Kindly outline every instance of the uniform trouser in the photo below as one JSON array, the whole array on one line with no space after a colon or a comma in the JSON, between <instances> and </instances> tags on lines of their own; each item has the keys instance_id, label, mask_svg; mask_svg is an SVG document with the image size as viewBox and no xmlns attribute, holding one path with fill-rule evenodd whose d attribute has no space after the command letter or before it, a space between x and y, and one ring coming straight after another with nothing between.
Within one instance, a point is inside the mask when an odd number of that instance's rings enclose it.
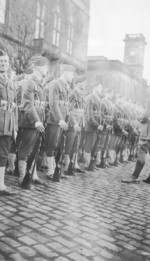
<instances>
[{"instance_id":1,"label":"uniform trouser","mask_svg":"<svg viewBox=\"0 0 150 261\"><path fill-rule=\"evenodd\" d=\"M62 131L59 125L49 124L48 124L46 128L46 153L47 157L53 157L56 149L57 149L59 144Z\"/></svg>"},{"instance_id":2,"label":"uniform trouser","mask_svg":"<svg viewBox=\"0 0 150 261\"><path fill-rule=\"evenodd\" d=\"M80 139L79 148L82 150L84 150L85 140L86 135L86 131L84 130L82 130L80 134Z\"/></svg>"},{"instance_id":3,"label":"uniform trouser","mask_svg":"<svg viewBox=\"0 0 150 261\"><path fill-rule=\"evenodd\" d=\"M76 135L76 131L74 130L67 130L65 134L66 138L65 150L65 154L66 154L70 155L74 141Z\"/></svg>"},{"instance_id":4,"label":"uniform trouser","mask_svg":"<svg viewBox=\"0 0 150 261\"><path fill-rule=\"evenodd\" d=\"M16 154L17 148L15 140L12 138L11 143L10 149L10 153Z\"/></svg>"},{"instance_id":5,"label":"uniform trouser","mask_svg":"<svg viewBox=\"0 0 150 261\"><path fill-rule=\"evenodd\" d=\"M97 132L95 131L86 131L85 136L85 142L84 146L86 154L87 153L91 153L93 147L96 140Z\"/></svg>"},{"instance_id":6,"label":"uniform trouser","mask_svg":"<svg viewBox=\"0 0 150 261\"><path fill-rule=\"evenodd\" d=\"M139 140L138 148L137 159L139 161L144 164L146 159L146 154L149 153L150 153L150 140Z\"/></svg>"},{"instance_id":7,"label":"uniform trouser","mask_svg":"<svg viewBox=\"0 0 150 261\"><path fill-rule=\"evenodd\" d=\"M114 150L116 151L116 154L118 154L120 150L120 144L122 137L120 136L116 136L116 141Z\"/></svg>"},{"instance_id":8,"label":"uniform trouser","mask_svg":"<svg viewBox=\"0 0 150 261\"><path fill-rule=\"evenodd\" d=\"M137 137L131 137L131 139L129 141L129 146L130 154L134 154L134 150L137 144Z\"/></svg>"},{"instance_id":9,"label":"uniform trouser","mask_svg":"<svg viewBox=\"0 0 150 261\"><path fill-rule=\"evenodd\" d=\"M20 127L17 134L16 143L15 140L12 138L10 150L10 153L16 154L16 153L18 149L19 144L22 137L22 135L23 129L21 128Z\"/></svg>"},{"instance_id":10,"label":"uniform trouser","mask_svg":"<svg viewBox=\"0 0 150 261\"><path fill-rule=\"evenodd\" d=\"M12 138L11 136L7 136L3 135L5 136L0 136L0 167L5 167L6 165L8 156L10 149Z\"/></svg>"},{"instance_id":11,"label":"uniform trouser","mask_svg":"<svg viewBox=\"0 0 150 261\"><path fill-rule=\"evenodd\" d=\"M110 135L107 133L105 133L105 134L101 136L100 142L100 146L102 155L103 157L104 155L107 151L109 146L110 139Z\"/></svg>"},{"instance_id":12,"label":"uniform trouser","mask_svg":"<svg viewBox=\"0 0 150 261\"><path fill-rule=\"evenodd\" d=\"M21 135L21 140L19 145L18 154L18 160L27 161L28 158L33 149L36 142L39 136L39 131L37 129L31 128L24 128Z\"/></svg>"},{"instance_id":13,"label":"uniform trouser","mask_svg":"<svg viewBox=\"0 0 150 261\"><path fill-rule=\"evenodd\" d=\"M117 140L117 135L113 134L112 134L110 138L110 140L108 148L110 150L115 150L115 148Z\"/></svg>"},{"instance_id":14,"label":"uniform trouser","mask_svg":"<svg viewBox=\"0 0 150 261\"><path fill-rule=\"evenodd\" d=\"M126 137L122 136L122 137L119 144L118 145L118 153L119 151L122 152L126 147L127 141Z\"/></svg>"}]
</instances>

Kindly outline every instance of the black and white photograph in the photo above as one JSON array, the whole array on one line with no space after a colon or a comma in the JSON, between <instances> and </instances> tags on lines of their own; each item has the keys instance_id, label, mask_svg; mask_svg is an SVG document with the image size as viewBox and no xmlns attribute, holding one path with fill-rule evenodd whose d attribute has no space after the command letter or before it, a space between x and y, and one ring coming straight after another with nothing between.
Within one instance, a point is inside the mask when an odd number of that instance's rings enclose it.
<instances>
[{"instance_id":1,"label":"black and white photograph","mask_svg":"<svg viewBox=\"0 0 150 261\"><path fill-rule=\"evenodd\" d=\"M0 0L0 261L150 261L150 0Z\"/></svg>"}]
</instances>

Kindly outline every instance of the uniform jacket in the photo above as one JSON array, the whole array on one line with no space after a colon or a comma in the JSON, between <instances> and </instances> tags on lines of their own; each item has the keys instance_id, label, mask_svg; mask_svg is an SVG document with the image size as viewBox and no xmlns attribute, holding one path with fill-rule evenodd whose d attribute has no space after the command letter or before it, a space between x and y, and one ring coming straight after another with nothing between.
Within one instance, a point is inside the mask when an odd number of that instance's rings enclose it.
<instances>
[{"instance_id":1,"label":"uniform jacket","mask_svg":"<svg viewBox=\"0 0 150 261\"><path fill-rule=\"evenodd\" d=\"M141 126L140 139L146 140L150 140L150 97L147 102L146 108L145 110L145 114L141 120L142 125Z\"/></svg>"},{"instance_id":2,"label":"uniform jacket","mask_svg":"<svg viewBox=\"0 0 150 261\"><path fill-rule=\"evenodd\" d=\"M117 113L114 117L113 124L113 130L114 134L118 136L122 136L123 130L122 122L120 121L118 116Z\"/></svg>"},{"instance_id":3,"label":"uniform jacket","mask_svg":"<svg viewBox=\"0 0 150 261\"><path fill-rule=\"evenodd\" d=\"M5 80L1 75L0 78L0 136L6 135L11 136L13 135L16 130L17 132L18 126L17 107L14 106L16 105L12 103L15 102L16 102L16 96L15 87L13 83L8 79L6 78ZM3 103L5 103L6 101L7 105ZM7 106L7 110L6 108Z\"/></svg>"},{"instance_id":4,"label":"uniform jacket","mask_svg":"<svg viewBox=\"0 0 150 261\"><path fill-rule=\"evenodd\" d=\"M20 112L19 126L22 127L35 128L35 123L39 121L42 122L43 122L44 118L44 114L45 104L44 105L45 100L43 92L43 88L41 84L38 79L34 76L29 79L28 79L23 82L22 91L23 93L22 98L23 96L22 102L20 108L21 114Z\"/></svg>"},{"instance_id":5,"label":"uniform jacket","mask_svg":"<svg viewBox=\"0 0 150 261\"><path fill-rule=\"evenodd\" d=\"M73 90L69 95L69 110L68 112L69 118L68 120L69 128L72 128L77 124L81 127L85 126L84 125L84 103L83 99L80 95L80 94L77 90Z\"/></svg>"},{"instance_id":6,"label":"uniform jacket","mask_svg":"<svg viewBox=\"0 0 150 261\"><path fill-rule=\"evenodd\" d=\"M69 104L68 99L68 86L60 79L57 80L52 82L51 82L49 86L47 87L49 95L49 110L47 116L47 123L52 124L58 124L60 120L66 120L68 113L68 108Z\"/></svg>"},{"instance_id":7,"label":"uniform jacket","mask_svg":"<svg viewBox=\"0 0 150 261\"><path fill-rule=\"evenodd\" d=\"M95 95L91 94L93 95L90 95L86 102L85 109L85 131L90 131L97 130L97 128L101 122L101 115L100 102L99 98L95 97Z\"/></svg>"},{"instance_id":8,"label":"uniform jacket","mask_svg":"<svg viewBox=\"0 0 150 261\"><path fill-rule=\"evenodd\" d=\"M111 100L107 99L108 98L103 98L102 101L101 107L102 119L103 117L102 124L104 129L103 129L102 133L104 134L108 134L112 133L112 129L111 130L108 130L107 127L108 125L112 127L111 128L113 128L113 111L112 104Z\"/></svg>"}]
</instances>

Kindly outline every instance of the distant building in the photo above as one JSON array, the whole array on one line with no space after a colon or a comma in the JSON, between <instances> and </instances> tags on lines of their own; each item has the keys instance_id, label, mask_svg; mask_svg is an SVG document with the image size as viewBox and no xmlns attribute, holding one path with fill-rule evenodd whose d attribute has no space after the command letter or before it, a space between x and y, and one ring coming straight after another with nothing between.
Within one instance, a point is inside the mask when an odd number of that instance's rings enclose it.
<instances>
[{"instance_id":1,"label":"distant building","mask_svg":"<svg viewBox=\"0 0 150 261\"><path fill-rule=\"evenodd\" d=\"M108 60L107 58L97 57L89 57L88 59L87 76L88 87L87 87L89 91L92 90L92 89L96 82L101 82L104 88L110 88L114 90L114 93L120 93L120 94L128 99L130 99L134 102L138 102L144 106L148 96L147 93L147 84L146 80L140 78L135 76L127 65L117 60Z\"/></svg>"},{"instance_id":2,"label":"distant building","mask_svg":"<svg viewBox=\"0 0 150 261\"><path fill-rule=\"evenodd\" d=\"M133 74L138 77L141 78L143 77L143 68L144 58L144 54L145 44L146 46L145 37L144 38L143 34L127 34L124 40L125 44L124 61L125 64L129 66Z\"/></svg>"},{"instance_id":3,"label":"distant building","mask_svg":"<svg viewBox=\"0 0 150 261\"><path fill-rule=\"evenodd\" d=\"M118 60L109 60L105 57L99 56L92 57L88 57L87 75L88 89L91 90L96 82L100 81L104 88L109 88L113 89L115 93L119 93L128 99L130 99L134 102L137 102L143 105L145 105L148 95L147 89L148 85L145 79L143 79L143 68L144 54L145 40L144 35L141 34L137 35L126 35L125 44L125 48L124 63Z\"/></svg>"},{"instance_id":4,"label":"distant building","mask_svg":"<svg viewBox=\"0 0 150 261\"><path fill-rule=\"evenodd\" d=\"M87 48L89 24L89 16L90 0L0 0L0 33L1 41L14 47L14 42L17 47L20 43L20 50L21 46L39 53L43 53L48 56L51 62L52 68L59 63L60 60L68 62L76 66L78 70L85 71L87 64ZM17 48L12 53L18 52Z\"/></svg>"}]
</instances>

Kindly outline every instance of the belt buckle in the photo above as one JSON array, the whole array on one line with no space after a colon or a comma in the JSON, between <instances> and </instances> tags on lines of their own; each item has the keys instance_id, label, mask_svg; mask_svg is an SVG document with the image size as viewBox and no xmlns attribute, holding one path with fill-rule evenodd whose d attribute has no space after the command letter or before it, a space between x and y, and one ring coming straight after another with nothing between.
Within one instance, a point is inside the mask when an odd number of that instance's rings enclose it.
<instances>
[{"instance_id":1,"label":"belt buckle","mask_svg":"<svg viewBox=\"0 0 150 261\"><path fill-rule=\"evenodd\" d=\"M36 106L34 107L39 107L40 105L40 101L39 100L35 100L34 105Z\"/></svg>"},{"instance_id":2,"label":"belt buckle","mask_svg":"<svg viewBox=\"0 0 150 261\"><path fill-rule=\"evenodd\" d=\"M15 109L16 105L16 103L15 102L11 102L10 105L10 109L13 110Z\"/></svg>"},{"instance_id":3,"label":"belt buckle","mask_svg":"<svg viewBox=\"0 0 150 261\"><path fill-rule=\"evenodd\" d=\"M3 100L1 100L1 109L3 110L7 110L7 103L8 105L7 101Z\"/></svg>"},{"instance_id":4,"label":"belt buckle","mask_svg":"<svg viewBox=\"0 0 150 261\"><path fill-rule=\"evenodd\" d=\"M44 109L45 102L43 101L41 101L41 109Z\"/></svg>"}]
</instances>

